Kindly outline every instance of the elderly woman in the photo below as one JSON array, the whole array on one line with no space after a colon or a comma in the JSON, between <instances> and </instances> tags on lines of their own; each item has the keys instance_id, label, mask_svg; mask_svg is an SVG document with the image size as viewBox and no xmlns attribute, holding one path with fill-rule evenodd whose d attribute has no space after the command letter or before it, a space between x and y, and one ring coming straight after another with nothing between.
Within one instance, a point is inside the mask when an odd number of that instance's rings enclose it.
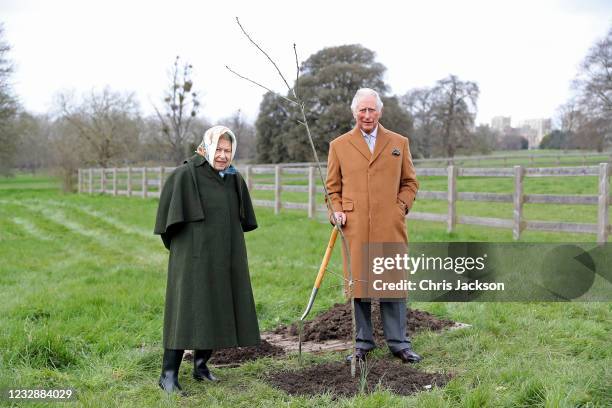
<instances>
[{"instance_id":1,"label":"elderly woman","mask_svg":"<svg viewBox=\"0 0 612 408\"><path fill-rule=\"evenodd\" d=\"M194 349L194 364L193 377L198 380L216 381L206 364L214 349L257 345L261 341L249 274L246 249L243 232L254 230L257 225L249 193L244 180L231 164L237 145L236 137L228 127L216 126L206 131L196 154L170 174L161 193L154 233L160 235L166 248L170 249L163 334L164 354L159 386L168 393L181 389L177 379L184 349Z\"/></svg>"}]
</instances>

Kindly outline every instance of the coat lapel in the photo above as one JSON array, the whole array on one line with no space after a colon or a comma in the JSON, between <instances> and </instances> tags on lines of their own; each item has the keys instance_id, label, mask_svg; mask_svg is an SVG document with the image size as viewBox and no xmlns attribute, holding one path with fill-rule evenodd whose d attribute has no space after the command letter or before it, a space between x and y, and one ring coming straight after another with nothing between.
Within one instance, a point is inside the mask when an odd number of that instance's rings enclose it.
<instances>
[{"instance_id":1,"label":"coat lapel","mask_svg":"<svg viewBox=\"0 0 612 408\"><path fill-rule=\"evenodd\" d=\"M389 143L390 137L387 130L379 123L378 126L378 130L373 154L371 156L370 164L372 164L379 156L384 149L387 144ZM364 140L364 144L366 144L366 148L367 150L367 145Z\"/></svg>"},{"instance_id":2,"label":"coat lapel","mask_svg":"<svg viewBox=\"0 0 612 408\"><path fill-rule=\"evenodd\" d=\"M350 139L349 137L349 142L363 155L366 160L370 161L372 155L366 142L359 128L355 127L351 132Z\"/></svg>"}]
</instances>

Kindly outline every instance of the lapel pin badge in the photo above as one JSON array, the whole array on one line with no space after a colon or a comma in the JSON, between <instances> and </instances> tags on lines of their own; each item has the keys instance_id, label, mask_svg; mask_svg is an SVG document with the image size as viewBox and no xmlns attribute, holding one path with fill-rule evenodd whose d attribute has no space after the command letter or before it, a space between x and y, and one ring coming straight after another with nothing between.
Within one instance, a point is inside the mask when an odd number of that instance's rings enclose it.
<instances>
[{"instance_id":1,"label":"lapel pin badge","mask_svg":"<svg viewBox=\"0 0 612 408\"><path fill-rule=\"evenodd\" d=\"M398 148L394 148L392 152L392 155L396 156L400 156L400 150Z\"/></svg>"}]
</instances>

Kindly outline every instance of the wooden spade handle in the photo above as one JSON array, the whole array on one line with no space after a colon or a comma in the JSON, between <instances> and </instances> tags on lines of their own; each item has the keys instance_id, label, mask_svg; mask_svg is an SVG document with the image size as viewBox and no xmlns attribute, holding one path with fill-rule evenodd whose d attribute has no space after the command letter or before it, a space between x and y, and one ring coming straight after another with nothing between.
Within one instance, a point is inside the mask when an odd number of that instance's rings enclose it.
<instances>
[{"instance_id":1,"label":"wooden spade handle","mask_svg":"<svg viewBox=\"0 0 612 408\"><path fill-rule=\"evenodd\" d=\"M317 276L314 287L319 289L328 264L332 254L335 243L338 233L338 228L334 227L331 234L328 245Z\"/></svg>"}]
</instances>

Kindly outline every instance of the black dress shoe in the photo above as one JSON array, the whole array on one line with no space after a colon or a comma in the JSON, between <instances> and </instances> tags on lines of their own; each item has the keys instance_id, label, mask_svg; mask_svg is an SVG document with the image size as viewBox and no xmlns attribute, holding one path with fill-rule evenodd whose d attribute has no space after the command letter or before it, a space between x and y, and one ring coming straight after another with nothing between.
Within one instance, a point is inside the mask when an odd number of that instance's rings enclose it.
<instances>
[{"instance_id":1,"label":"black dress shoe","mask_svg":"<svg viewBox=\"0 0 612 408\"><path fill-rule=\"evenodd\" d=\"M396 352L393 352L393 355L401 359L403 363L417 363L421 361L422 357L415 352L410 348L406 348Z\"/></svg>"},{"instance_id":2,"label":"black dress shoe","mask_svg":"<svg viewBox=\"0 0 612 408\"><path fill-rule=\"evenodd\" d=\"M206 380L214 382L219 380L208 370L207 363L212 354L212 350L194 350L194 363L193 378L199 381Z\"/></svg>"},{"instance_id":3,"label":"black dress shoe","mask_svg":"<svg viewBox=\"0 0 612 408\"><path fill-rule=\"evenodd\" d=\"M183 350L164 349L164 352L162 366L162 372L158 384L165 392L170 393L177 392L183 389L178 382L178 374L183 355Z\"/></svg>"},{"instance_id":4,"label":"black dress shoe","mask_svg":"<svg viewBox=\"0 0 612 408\"><path fill-rule=\"evenodd\" d=\"M370 351L371 350L360 349L362 348L356 348L355 350L355 354L356 360L357 362L365 360L367 355ZM352 354L348 356L347 357L347 361L351 362L353 356Z\"/></svg>"}]
</instances>

